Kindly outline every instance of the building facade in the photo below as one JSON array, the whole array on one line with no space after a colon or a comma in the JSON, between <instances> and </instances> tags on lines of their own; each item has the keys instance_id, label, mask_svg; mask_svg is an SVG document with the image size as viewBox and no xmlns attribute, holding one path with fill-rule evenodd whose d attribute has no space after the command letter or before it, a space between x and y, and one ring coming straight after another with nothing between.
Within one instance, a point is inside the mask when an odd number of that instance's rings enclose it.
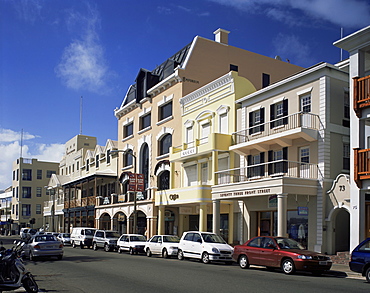
<instances>
[{"instance_id":1,"label":"building facade","mask_svg":"<svg viewBox=\"0 0 370 293\"><path fill-rule=\"evenodd\" d=\"M11 222L11 213L12 193L12 188L10 187L5 190L0 192L0 234L3 235L8 235L10 230Z\"/></svg>"},{"instance_id":2,"label":"building facade","mask_svg":"<svg viewBox=\"0 0 370 293\"><path fill-rule=\"evenodd\" d=\"M350 245L350 249L352 249L365 238L370 237L370 194L369 192L370 184L370 102L370 25L354 33L335 42L334 45L349 52L350 58L337 65L349 72L350 93L349 106L349 111L351 119L351 128L350 149L351 153L350 172L350 224L351 230Z\"/></svg>"},{"instance_id":3,"label":"building facade","mask_svg":"<svg viewBox=\"0 0 370 293\"><path fill-rule=\"evenodd\" d=\"M44 201L48 199L47 190L44 186L47 186L50 179L53 174L58 174L58 163L38 161L37 159L27 159L22 157L13 162L12 175L12 197L11 218L13 222L11 229L16 233L23 227L41 227L44 225L43 212Z\"/></svg>"},{"instance_id":4,"label":"building facade","mask_svg":"<svg viewBox=\"0 0 370 293\"><path fill-rule=\"evenodd\" d=\"M164 190L181 187L181 175L175 171L180 170L181 161L170 164L169 159L171 146L177 146L182 144L182 115L179 100L186 95L231 71L238 72L239 76L247 78L256 89L260 89L285 77L300 71L301 67L228 45L228 31L220 29L215 32L215 40L209 40L198 36L188 45L153 70L140 69L134 84L128 90L119 108L114 111L118 121L118 149L121 190L128 202L113 205L110 216L120 211L129 219L135 214L137 218L137 226L128 230L140 232L147 231L148 236L155 234L157 230L169 234L179 234L180 219L178 209L158 207L155 204L155 194L157 190ZM133 194L129 189L129 172L143 174L144 191ZM165 222L158 226L158 212L163 213ZM175 172L174 176L170 172Z\"/></svg>"}]
</instances>

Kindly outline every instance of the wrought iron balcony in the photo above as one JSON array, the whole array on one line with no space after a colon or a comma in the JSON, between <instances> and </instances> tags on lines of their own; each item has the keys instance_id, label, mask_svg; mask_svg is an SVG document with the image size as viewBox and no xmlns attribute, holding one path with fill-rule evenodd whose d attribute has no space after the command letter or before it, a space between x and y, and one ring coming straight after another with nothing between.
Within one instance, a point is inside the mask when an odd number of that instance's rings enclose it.
<instances>
[{"instance_id":1,"label":"wrought iron balcony","mask_svg":"<svg viewBox=\"0 0 370 293\"><path fill-rule=\"evenodd\" d=\"M353 79L354 81L354 102L353 106L357 116L360 117L361 109L365 108L370 107L370 75L365 77L359 78L357 77Z\"/></svg>"}]
</instances>

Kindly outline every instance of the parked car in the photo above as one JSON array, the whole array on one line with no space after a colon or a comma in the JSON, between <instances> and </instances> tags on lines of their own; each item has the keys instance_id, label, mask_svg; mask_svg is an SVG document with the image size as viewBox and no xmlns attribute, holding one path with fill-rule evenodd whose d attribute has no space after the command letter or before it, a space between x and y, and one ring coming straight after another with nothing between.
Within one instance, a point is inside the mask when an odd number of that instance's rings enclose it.
<instances>
[{"instance_id":1,"label":"parked car","mask_svg":"<svg viewBox=\"0 0 370 293\"><path fill-rule=\"evenodd\" d=\"M92 246L92 242L94 234L96 230L95 228L83 227L74 227L72 230L71 235L71 239L72 247L74 248L78 246L80 246L81 249L85 247L85 246L89 247Z\"/></svg>"},{"instance_id":2,"label":"parked car","mask_svg":"<svg viewBox=\"0 0 370 293\"><path fill-rule=\"evenodd\" d=\"M282 237L261 236L252 238L242 245L235 245L233 257L242 269L248 268L251 265L256 265L265 266L268 268L281 268L285 274L293 274L296 270L309 271L317 275L319 275L325 271L330 270L332 262L328 256L315 252L305 250L303 246L293 239Z\"/></svg>"},{"instance_id":3,"label":"parked car","mask_svg":"<svg viewBox=\"0 0 370 293\"><path fill-rule=\"evenodd\" d=\"M140 253L144 253L144 248L147 240L145 236L138 234L124 234L122 235L121 235L117 242L117 249L119 253L123 252L124 251L128 251L131 255Z\"/></svg>"},{"instance_id":4,"label":"parked car","mask_svg":"<svg viewBox=\"0 0 370 293\"><path fill-rule=\"evenodd\" d=\"M370 238L367 238L367 239L363 241L352 251L351 255L351 259L349 263L349 266L352 271L360 273L364 276L366 277L367 282L370 282Z\"/></svg>"},{"instance_id":5,"label":"parked car","mask_svg":"<svg viewBox=\"0 0 370 293\"><path fill-rule=\"evenodd\" d=\"M64 246L67 245L71 245L71 240L70 235L72 234L68 233L59 233L57 237L57 238Z\"/></svg>"},{"instance_id":6,"label":"parked car","mask_svg":"<svg viewBox=\"0 0 370 293\"><path fill-rule=\"evenodd\" d=\"M232 256L233 248L225 242L225 240L220 236L216 234L208 232L188 231L189 232L184 232L180 240L178 248L178 259L182 260L185 258L194 258L199 259L206 264L212 261L221 261L227 264L232 264L233 262Z\"/></svg>"},{"instance_id":7,"label":"parked car","mask_svg":"<svg viewBox=\"0 0 370 293\"><path fill-rule=\"evenodd\" d=\"M21 228L20 233L20 238L23 240L27 238L27 235L28 231L32 228L26 227L25 228Z\"/></svg>"},{"instance_id":8,"label":"parked car","mask_svg":"<svg viewBox=\"0 0 370 293\"><path fill-rule=\"evenodd\" d=\"M96 230L93 239L93 249L97 251L99 247L104 249L106 252L111 251L117 249L117 241L120 236L120 234L116 231Z\"/></svg>"},{"instance_id":9,"label":"parked car","mask_svg":"<svg viewBox=\"0 0 370 293\"><path fill-rule=\"evenodd\" d=\"M37 235L28 240L23 247L24 256L30 259L30 260L34 260L38 257L56 257L60 260L63 256L63 244L53 235L47 235Z\"/></svg>"},{"instance_id":10,"label":"parked car","mask_svg":"<svg viewBox=\"0 0 370 293\"><path fill-rule=\"evenodd\" d=\"M149 257L153 254L159 254L163 256L161 257L168 258L172 256L176 256L178 251L178 245L180 240L178 236L168 235L154 235L147 241L143 251L145 251L147 256Z\"/></svg>"}]
</instances>

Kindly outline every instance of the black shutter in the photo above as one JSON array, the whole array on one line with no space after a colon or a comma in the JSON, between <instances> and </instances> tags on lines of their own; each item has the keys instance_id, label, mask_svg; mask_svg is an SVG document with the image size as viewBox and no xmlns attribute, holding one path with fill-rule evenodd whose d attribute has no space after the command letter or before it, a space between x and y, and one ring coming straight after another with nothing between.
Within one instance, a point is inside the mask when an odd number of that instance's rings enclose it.
<instances>
[{"instance_id":1,"label":"black shutter","mask_svg":"<svg viewBox=\"0 0 370 293\"><path fill-rule=\"evenodd\" d=\"M260 170L260 176L262 176L262 178L265 174L264 175L265 171L265 163L264 165L265 159L265 154L266 153L262 152L260 154L260 165L261 163Z\"/></svg>"},{"instance_id":2,"label":"black shutter","mask_svg":"<svg viewBox=\"0 0 370 293\"><path fill-rule=\"evenodd\" d=\"M275 122L271 122L275 119L275 105L273 104L271 105L270 106L270 127L271 129L275 127Z\"/></svg>"},{"instance_id":3,"label":"black shutter","mask_svg":"<svg viewBox=\"0 0 370 293\"><path fill-rule=\"evenodd\" d=\"M250 167L252 164L252 155L248 155L247 158L247 166L248 164L247 169L247 178L250 178L251 176L251 167Z\"/></svg>"},{"instance_id":4,"label":"black shutter","mask_svg":"<svg viewBox=\"0 0 370 293\"><path fill-rule=\"evenodd\" d=\"M260 131L262 132L264 131L265 115L265 108L261 108L260 111L260 120L261 124L260 127Z\"/></svg>"},{"instance_id":5,"label":"black shutter","mask_svg":"<svg viewBox=\"0 0 370 293\"><path fill-rule=\"evenodd\" d=\"M286 173L288 172L288 147L285 147L282 149L283 153L283 172Z\"/></svg>"},{"instance_id":6,"label":"black shutter","mask_svg":"<svg viewBox=\"0 0 370 293\"><path fill-rule=\"evenodd\" d=\"M249 135L250 135L254 133L253 122L253 112L249 112Z\"/></svg>"},{"instance_id":7,"label":"black shutter","mask_svg":"<svg viewBox=\"0 0 370 293\"><path fill-rule=\"evenodd\" d=\"M284 125L288 124L288 99L284 99L283 102L283 116L286 118L283 118L283 123Z\"/></svg>"},{"instance_id":8,"label":"black shutter","mask_svg":"<svg viewBox=\"0 0 370 293\"><path fill-rule=\"evenodd\" d=\"M272 162L273 160L273 151L271 150L269 151L268 152L268 162ZM273 163L269 163L268 166L268 173L270 176L273 172Z\"/></svg>"}]
</instances>

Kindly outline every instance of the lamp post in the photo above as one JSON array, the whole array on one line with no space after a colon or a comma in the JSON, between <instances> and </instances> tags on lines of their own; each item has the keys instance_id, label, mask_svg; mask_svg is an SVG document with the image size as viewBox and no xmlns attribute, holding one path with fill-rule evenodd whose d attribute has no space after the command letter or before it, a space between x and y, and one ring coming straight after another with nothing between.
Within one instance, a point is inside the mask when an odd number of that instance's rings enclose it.
<instances>
[{"instance_id":1,"label":"lamp post","mask_svg":"<svg viewBox=\"0 0 370 293\"><path fill-rule=\"evenodd\" d=\"M133 233L137 233L137 212L136 214L137 208L137 199L136 190L135 188L134 195L134 208L133 215L134 219L133 226L134 226ZM110 151L110 153L117 153L121 152L125 155L128 154L132 156L134 160L134 173L136 177L136 170L137 166L136 162L137 158L136 157L133 153L128 150L117 150L119 149ZM119 160L117 160L117 183L118 181L118 168ZM117 190L118 192L118 188L117 186Z\"/></svg>"}]
</instances>

